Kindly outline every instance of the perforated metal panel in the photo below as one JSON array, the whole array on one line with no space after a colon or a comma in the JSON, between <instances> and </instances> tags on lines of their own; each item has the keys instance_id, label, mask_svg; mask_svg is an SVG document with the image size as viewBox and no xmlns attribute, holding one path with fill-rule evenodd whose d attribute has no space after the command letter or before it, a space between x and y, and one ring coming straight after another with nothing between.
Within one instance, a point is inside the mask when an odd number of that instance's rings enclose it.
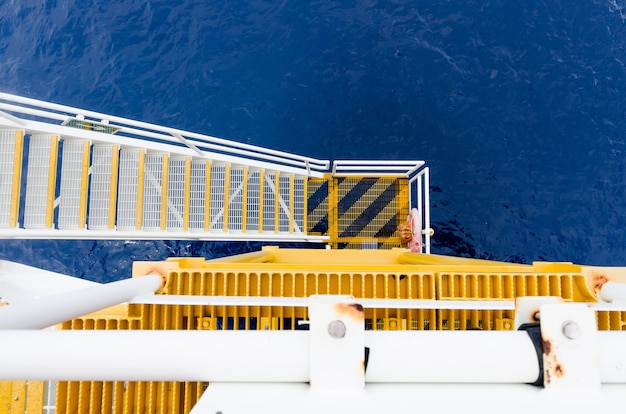
<instances>
[{"instance_id":1,"label":"perforated metal panel","mask_svg":"<svg viewBox=\"0 0 626 414\"><path fill-rule=\"evenodd\" d=\"M187 189L186 191L188 177L187 176L187 168L188 158L181 156L173 156L169 158L167 193L166 203L166 216L167 224L166 226L168 230L184 230L188 227L186 205L188 199Z\"/></svg>"},{"instance_id":2,"label":"perforated metal panel","mask_svg":"<svg viewBox=\"0 0 626 414\"><path fill-rule=\"evenodd\" d=\"M24 226L27 228L51 228L53 225L53 213L56 183L56 165L58 154L58 137L53 135L31 135L30 140L27 173L27 180L25 201Z\"/></svg>"},{"instance_id":3,"label":"perforated metal panel","mask_svg":"<svg viewBox=\"0 0 626 414\"><path fill-rule=\"evenodd\" d=\"M277 231L276 220L277 201L276 178L275 173L265 171L263 185L263 230L267 232L272 232Z\"/></svg>"},{"instance_id":4,"label":"perforated metal panel","mask_svg":"<svg viewBox=\"0 0 626 414\"><path fill-rule=\"evenodd\" d=\"M164 154L154 153L148 153L145 157L143 204L143 230L161 230L163 192L163 185L167 190L167 178L164 179Z\"/></svg>"},{"instance_id":5,"label":"perforated metal panel","mask_svg":"<svg viewBox=\"0 0 626 414\"><path fill-rule=\"evenodd\" d=\"M226 165L222 164L216 164L214 163L211 168L211 175L210 179L211 183L210 204L210 230L224 230L225 195L226 183Z\"/></svg>"},{"instance_id":6,"label":"perforated metal panel","mask_svg":"<svg viewBox=\"0 0 626 414\"><path fill-rule=\"evenodd\" d=\"M189 202L190 206L189 221L189 230L196 231L204 230L206 207L206 196L208 189L206 183L207 162L203 160L195 160L191 163L190 192L190 197Z\"/></svg>"},{"instance_id":7,"label":"perforated metal panel","mask_svg":"<svg viewBox=\"0 0 626 414\"><path fill-rule=\"evenodd\" d=\"M17 220L19 200L22 151L23 139L23 131L9 130L0 130L0 171L3 171L0 175L0 228L17 227Z\"/></svg>"},{"instance_id":8,"label":"perforated metal panel","mask_svg":"<svg viewBox=\"0 0 626 414\"><path fill-rule=\"evenodd\" d=\"M60 199L58 219L58 229L76 229L85 227L89 162L90 144L88 141L76 140L64 140L62 147L62 157L60 187Z\"/></svg>"},{"instance_id":9,"label":"perforated metal panel","mask_svg":"<svg viewBox=\"0 0 626 414\"><path fill-rule=\"evenodd\" d=\"M138 201L142 199L143 185L144 151L137 149L122 149L120 153L119 186L117 212L117 230L133 230L140 227L141 219L141 211Z\"/></svg>"},{"instance_id":10,"label":"perforated metal panel","mask_svg":"<svg viewBox=\"0 0 626 414\"><path fill-rule=\"evenodd\" d=\"M260 171L250 169L248 177L246 219L246 230L252 232L259 232L259 227L260 210L261 206L260 201L261 201L260 182Z\"/></svg>"},{"instance_id":11,"label":"perforated metal panel","mask_svg":"<svg viewBox=\"0 0 626 414\"><path fill-rule=\"evenodd\" d=\"M294 226L294 231L299 232L305 232L305 214L306 192L306 178L297 176L294 178L293 205L293 214L292 214Z\"/></svg>"},{"instance_id":12,"label":"perforated metal panel","mask_svg":"<svg viewBox=\"0 0 626 414\"><path fill-rule=\"evenodd\" d=\"M244 189L244 168L239 166L233 166L230 170L230 184L228 210L228 228L230 231L241 232L243 228L243 211Z\"/></svg>"},{"instance_id":13,"label":"perforated metal panel","mask_svg":"<svg viewBox=\"0 0 626 414\"><path fill-rule=\"evenodd\" d=\"M108 144L94 144L92 150L93 154L91 168L91 176L89 196L89 215L88 222L89 228L94 230L113 229L115 224L115 216L117 173L119 151L117 146Z\"/></svg>"}]
</instances>

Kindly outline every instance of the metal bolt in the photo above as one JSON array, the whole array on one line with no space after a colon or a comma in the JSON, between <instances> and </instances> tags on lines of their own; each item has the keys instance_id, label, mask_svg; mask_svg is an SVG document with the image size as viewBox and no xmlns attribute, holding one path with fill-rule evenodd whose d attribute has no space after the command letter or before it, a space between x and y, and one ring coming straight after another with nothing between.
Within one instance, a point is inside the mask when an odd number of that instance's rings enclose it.
<instances>
[{"instance_id":1,"label":"metal bolt","mask_svg":"<svg viewBox=\"0 0 626 414\"><path fill-rule=\"evenodd\" d=\"M346 328L345 324L341 321L337 320L332 322L328 325L328 331L331 336L335 338L342 338L345 336L346 332Z\"/></svg>"},{"instance_id":2,"label":"metal bolt","mask_svg":"<svg viewBox=\"0 0 626 414\"><path fill-rule=\"evenodd\" d=\"M581 331L580 327L576 322L572 321L567 321L563 323L562 328L562 332L565 337L571 340L576 339L581 336Z\"/></svg>"}]
</instances>

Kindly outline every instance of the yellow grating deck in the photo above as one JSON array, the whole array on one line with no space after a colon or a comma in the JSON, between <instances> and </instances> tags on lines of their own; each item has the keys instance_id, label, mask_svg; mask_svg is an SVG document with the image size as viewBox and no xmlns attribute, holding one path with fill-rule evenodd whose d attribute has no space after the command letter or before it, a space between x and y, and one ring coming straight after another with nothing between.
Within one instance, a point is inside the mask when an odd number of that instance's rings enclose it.
<instances>
[{"instance_id":1,"label":"yellow grating deck","mask_svg":"<svg viewBox=\"0 0 626 414\"><path fill-rule=\"evenodd\" d=\"M192 295L305 297L315 294L350 294L358 298L468 300L511 300L519 296L560 296L566 301L595 301L585 267L564 263L539 263L524 265L408 253L405 249L371 251L361 250L310 250L267 247L263 251L208 261L202 258L176 258L161 262L135 262L133 273L139 275L156 272L168 277L163 294ZM121 305L116 307L62 324L61 329L175 329L190 330L203 329L222 330L253 329L290 330L299 329L298 321L307 319L307 308L298 307L167 305ZM57 385L57 413L144 413L188 413L200 396L208 383L144 382L62 382ZM366 329L379 330L502 330L513 329L514 310L389 309L365 309ZM623 330L626 319L626 312L597 311L598 328L602 330Z\"/></svg>"},{"instance_id":2,"label":"yellow grating deck","mask_svg":"<svg viewBox=\"0 0 626 414\"><path fill-rule=\"evenodd\" d=\"M329 243L333 248L366 249L386 249L401 247L397 226L406 221L409 211L409 183L407 178L399 177L328 177L324 179L308 179L307 221L309 234L317 234L331 237Z\"/></svg>"}]
</instances>

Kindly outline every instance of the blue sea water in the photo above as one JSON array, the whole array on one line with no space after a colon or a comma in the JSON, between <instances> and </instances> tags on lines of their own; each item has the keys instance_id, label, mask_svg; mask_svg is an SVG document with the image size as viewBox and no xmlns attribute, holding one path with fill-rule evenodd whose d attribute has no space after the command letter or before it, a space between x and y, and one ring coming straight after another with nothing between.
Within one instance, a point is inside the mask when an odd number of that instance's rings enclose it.
<instances>
[{"instance_id":1,"label":"blue sea water","mask_svg":"<svg viewBox=\"0 0 626 414\"><path fill-rule=\"evenodd\" d=\"M626 172L625 168L626 86L626 11L621 1L411 1L407 0L305 1L274 0L228 1L80 1L0 0L0 90L13 93L321 158L340 159L425 159L431 169L433 252L528 263L536 260L565 261L601 265L626 265ZM160 260L172 255L200 255L211 258L260 248L258 243L234 243L94 241L30 241L0 240L0 257L104 282L129 277L132 260Z\"/></svg>"}]
</instances>

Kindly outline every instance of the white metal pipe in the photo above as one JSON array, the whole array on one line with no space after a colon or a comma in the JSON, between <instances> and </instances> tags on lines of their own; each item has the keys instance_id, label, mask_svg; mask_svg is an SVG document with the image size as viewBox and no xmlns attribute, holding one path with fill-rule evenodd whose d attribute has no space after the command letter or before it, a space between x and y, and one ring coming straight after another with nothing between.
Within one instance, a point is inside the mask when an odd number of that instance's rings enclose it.
<instances>
[{"instance_id":1,"label":"white metal pipe","mask_svg":"<svg viewBox=\"0 0 626 414\"><path fill-rule=\"evenodd\" d=\"M345 165L338 166L338 172L347 171L359 171L363 170L376 171L395 171L406 172L410 168L414 167L414 164L406 165L396 165L389 163L391 164L366 165L344 166Z\"/></svg>"},{"instance_id":2,"label":"white metal pipe","mask_svg":"<svg viewBox=\"0 0 626 414\"><path fill-rule=\"evenodd\" d=\"M205 381L306 382L309 378L309 337L306 331L54 331L45 330L41 331L3 331L0 346L0 378L18 380L184 381Z\"/></svg>"},{"instance_id":3,"label":"white metal pipe","mask_svg":"<svg viewBox=\"0 0 626 414\"><path fill-rule=\"evenodd\" d=\"M39 229L7 228L0 231L0 238L41 239L53 238L58 239L116 239L159 240L230 240L288 242L323 242L328 240L330 236L312 236L302 233L280 233L268 232L258 233L254 232L236 233L193 231L142 231L73 229L69 230L49 229Z\"/></svg>"},{"instance_id":4,"label":"white metal pipe","mask_svg":"<svg viewBox=\"0 0 626 414\"><path fill-rule=\"evenodd\" d=\"M538 377L539 369L536 351L527 333L522 331L440 331L436 332L420 331L367 331L364 343L370 348L369 359L366 375L366 382L447 383L533 383ZM599 364L601 383L626 383L626 333L619 331L599 331L597 354Z\"/></svg>"},{"instance_id":5,"label":"white metal pipe","mask_svg":"<svg viewBox=\"0 0 626 414\"><path fill-rule=\"evenodd\" d=\"M0 307L0 329L43 329L62 322L121 303L128 301L137 296L155 291L162 287L162 277L155 275L147 275L101 285L40 298Z\"/></svg>"},{"instance_id":6,"label":"white metal pipe","mask_svg":"<svg viewBox=\"0 0 626 414\"><path fill-rule=\"evenodd\" d=\"M415 332L407 331L371 331L366 337L366 344L370 349L368 367L366 373L366 382L416 382L505 383L532 383L539 377L539 368L537 355L531 340L526 332L515 332L497 331L491 332L469 331L440 331L435 333L424 331Z\"/></svg>"},{"instance_id":7,"label":"white metal pipe","mask_svg":"<svg viewBox=\"0 0 626 414\"><path fill-rule=\"evenodd\" d=\"M337 166L352 165L367 165L365 166L374 165L403 165L412 166L419 163L425 163L421 160L397 160L393 161L379 160L336 160L335 163Z\"/></svg>"},{"instance_id":8,"label":"white metal pipe","mask_svg":"<svg viewBox=\"0 0 626 414\"><path fill-rule=\"evenodd\" d=\"M598 295L601 300L608 302L612 302L617 301L626 302L626 283L615 282L609 281L602 286Z\"/></svg>"},{"instance_id":9,"label":"white metal pipe","mask_svg":"<svg viewBox=\"0 0 626 414\"><path fill-rule=\"evenodd\" d=\"M46 331L3 331L0 343L0 379L13 380L27 379L84 380L190 381L285 382L305 382L309 380L310 331ZM525 332L512 331L366 331L364 343L370 349L365 381L371 383L528 383L536 380L540 371L534 346ZM606 383L626 383L626 335L622 332L598 332L598 355L601 382Z\"/></svg>"},{"instance_id":10,"label":"white metal pipe","mask_svg":"<svg viewBox=\"0 0 626 414\"><path fill-rule=\"evenodd\" d=\"M141 128L164 132L171 135L178 134L208 142L213 142L241 148L250 149L264 153L277 155L294 159L307 160L314 164L319 164L326 169L330 167L330 162L326 160L321 160L317 159L251 145L228 140L221 138L194 133L187 131L164 127L157 125L96 112L82 109L19 96L0 92L0 99L56 111L82 115L98 119L106 119L110 121L116 122ZM12 110L18 112L22 112L28 109L21 106L14 106Z\"/></svg>"},{"instance_id":11,"label":"white metal pipe","mask_svg":"<svg viewBox=\"0 0 626 414\"><path fill-rule=\"evenodd\" d=\"M201 145L206 148L240 155L260 158L266 161L270 161L292 165L304 169L306 168L305 162L310 162L316 170L322 169L323 170L327 169L328 162L311 162L307 159L297 156L276 155L266 154L264 148L256 147L251 147L254 149L238 149L234 142L225 141L228 144L213 144L206 140L195 139L195 144L179 134L170 135L126 127L122 125L115 125L111 124L110 127L117 127L121 129L123 133L136 136L140 139L147 137L159 139L173 144L177 144L181 143L203 156L208 155L199 150L195 145ZM20 112L31 115L65 121L68 117L67 115L50 113L45 111L28 108L22 108ZM15 109L13 105L4 104L0 102L0 109ZM20 118L12 117L22 122Z\"/></svg>"},{"instance_id":12,"label":"white metal pipe","mask_svg":"<svg viewBox=\"0 0 626 414\"><path fill-rule=\"evenodd\" d=\"M430 176L429 169L427 166L424 170L424 208L424 221L423 226L425 230L425 241L426 253L430 255L431 249L431 238L430 231L431 227L430 216L430 195L429 197L430 189Z\"/></svg>"},{"instance_id":13,"label":"white metal pipe","mask_svg":"<svg viewBox=\"0 0 626 414\"><path fill-rule=\"evenodd\" d=\"M175 153L180 155L197 156L196 152L190 148L176 145L145 140L136 137L119 135L104 134L88 130L47 123L39 121L25 120L22 127L28 131L37 131L56 134L63 136L90 140L94 142L103 142L117 144L125 147L146 148L151 150ZM318 171L308 172L306 168L298 168L280 164L272 163L254 159L247 159L239 156L208 152L206 157L215 160L261 168L317 177L322 177L323 173Z\"/></svg>"}]
</instances>

